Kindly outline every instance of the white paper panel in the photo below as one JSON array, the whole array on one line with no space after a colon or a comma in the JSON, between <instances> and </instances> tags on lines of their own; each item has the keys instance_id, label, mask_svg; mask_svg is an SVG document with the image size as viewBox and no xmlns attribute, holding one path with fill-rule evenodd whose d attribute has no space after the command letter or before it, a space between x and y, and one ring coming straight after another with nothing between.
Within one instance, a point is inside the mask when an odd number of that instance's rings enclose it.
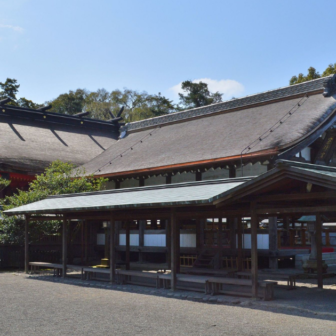
<instances>
[{"instance_id":1,"label":"white paper panel","mask_svg":"<svg viewBox=\"0 0 336 336\"><path fill-rule=\"evenodd\" d=\"M139 246L139 234L130 234L130 246ZM119 245L121 246L125 246L126 244L126 234L119 234Z\"/></svg>"}]
</instances>

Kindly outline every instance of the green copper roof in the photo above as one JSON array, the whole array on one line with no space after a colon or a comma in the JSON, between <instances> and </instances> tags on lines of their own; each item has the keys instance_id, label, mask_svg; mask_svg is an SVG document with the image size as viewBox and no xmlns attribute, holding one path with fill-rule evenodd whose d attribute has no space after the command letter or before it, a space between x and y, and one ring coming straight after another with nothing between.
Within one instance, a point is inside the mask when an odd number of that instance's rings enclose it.
<instances>
[{"instance_id":1,"label":"green copper roof","mask_svg":"<svg viewBox=\"0 0 336 336\"><path fill-rule=\"evenodd\" d=\"M134 208L165 206L191 205L204 204L211 204L214 197L240 185L251 178L236 178L236 179L183 183L171 185L167 185L148 187L143 187L88 193L55 196L36 202L16 208L5 211L7 215L24 214L49 213L57 213L86 210L106 210L111 209Z\"/></svg>"}]
</instances>

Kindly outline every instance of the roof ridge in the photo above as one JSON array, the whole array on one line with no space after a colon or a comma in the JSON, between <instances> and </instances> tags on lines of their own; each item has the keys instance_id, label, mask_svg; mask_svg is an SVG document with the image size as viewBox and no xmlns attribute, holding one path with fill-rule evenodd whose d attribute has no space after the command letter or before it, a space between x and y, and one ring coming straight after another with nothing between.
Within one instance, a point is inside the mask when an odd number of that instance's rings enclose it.
<instances>
[{"instance_id":1,"label":"roof ridge","mask_svg":"<svg viewBox=\"0 0 336 336\"><path fill-rule=\"evenodd\" d=\"M166 115L129 123L123 127L128 131L138 130L144 128L153 127L164 124L210 114L241 107L245 107L254 104L267 102L300 94L312 92L319 90L325 89L326 83L335 75L329 75L331 76L324 77L301 83L278 88L238 98L227 100L223 102L186 110L172 113Z\"/></svg>"}]
</instances>

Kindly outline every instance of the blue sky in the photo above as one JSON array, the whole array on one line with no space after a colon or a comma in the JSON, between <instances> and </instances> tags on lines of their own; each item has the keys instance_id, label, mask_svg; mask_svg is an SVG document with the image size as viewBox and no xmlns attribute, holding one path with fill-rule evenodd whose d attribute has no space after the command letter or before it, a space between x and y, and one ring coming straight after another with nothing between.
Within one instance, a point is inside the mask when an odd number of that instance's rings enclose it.
<instances>
[{"instance_id":1,"label":"blue sky","mask_svg":"<svg viewBox=\"0 0 336 336\"><path fill-rule=\"evenodd\" d=\"M94 90L101 88L109 90L127 88L154 93L160 93L176 100L178 84L184 80L207 79L210 87L224 92L224 99L230 99L233 95L237 97L286 86L292 75L307 71L308 66L314 66L321 72L331 63L336 63L335 23L336 1L284 0L250 1L200 0L5 0L0 0L0 10L2 14L0 20L0 82L8 77L17 79L21 85L19 95L40 103L52 99L65 92L79 88Z\"/></svg>"}]
</instances>

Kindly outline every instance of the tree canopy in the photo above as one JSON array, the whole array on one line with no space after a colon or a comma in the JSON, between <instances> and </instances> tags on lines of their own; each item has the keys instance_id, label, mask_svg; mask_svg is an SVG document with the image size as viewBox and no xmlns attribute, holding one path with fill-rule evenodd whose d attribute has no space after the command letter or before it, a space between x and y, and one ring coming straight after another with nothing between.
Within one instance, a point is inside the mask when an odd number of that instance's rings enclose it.
<instances>
[{"instance_id":1,"label":"tree canopy","mask_svg":"<svg viewBox=\"0 0 336 336\"><path fill-rule=\"evenodd\" d=\"M16 194L7 197L1 201L4 210L6 210L41 200L52 195L87 192L100 190L107 180L102 178L94 178L91 176L85 177L83 171L75 168L72 164L66 163L59 161L54 161L41 175L37 175L35 180L31 182L28 191L23 191L18 189ZM17 243L22 244L24 240L24 224L21 216L15 216L9 217L3 214L3 218L0 222L0 243ZM57 221L43 221L36 222L30 226L30 240L36 241L47 235L56 234L59 230L61 224Z\"/></svg>"},{"instance_id":2,"label":"tree canopy","mask_svg":"<svg viewBox=\"0 0 336 336\"><path fill-rule=\"evenodd\" d=\"M34 103L34 102L23 97L19 99L17 99L17 94L19 91L20 84L17 84L17 79L7 78L5 82L0 82L0 86L1 90L0 93L0 100L2 100L8 98L12 100L6 104L17 106L28 108L36 109L44 105L42 105Z\"/></svg>"},{"instance_id":3,"label":"tree canopy","mask_svg":"<svg viewBox=\"0 0 336 336\"><path fill-rule=\"evenodd\" d=\"M203 82L195 83L189 80L182 82L181 87L185 93L179 93L180 101L182 108L195 108L212 104L222 102L222 94L218 92L211 93L208 88L208 84Z\"/></svg>"},{"instance_id":4,"label":"tree canopy","mask_svg":"<svg viewBox=\"0 0 336 336\"><path fill-rule=\"evenodd\" d=\"M159 93L154 95L149 94L145 91L141 92L129 89L118 90L114 90L110 92L104 89L100 89L92 92L82 89L62 94L55 99L48 102L52 105L52 112L62 113L71 115L77 113L86 111L90 113L89 116L96 119L107 120L111 119L111 111L115 116L123 105L125 109L123 116L126 122L136 121L170 113L176 111L176 107L173 102Z\"/></svg>"},{"instance_id":5,"label":"tree canopy","mask_svg":"<svg viewBox=\"0 0 336 336\"><path fill-rule=\"evenodd\" d=\"M305 75L301 73L297 76L293 76L290 80L290 85L298 84L304 82L308 81L322 77L325 77L334 74L336 74L336 63L334 64L330 64L322 74L322 75L313 67L309 67L307 75Z\"/></svg>"}]
</instances>

